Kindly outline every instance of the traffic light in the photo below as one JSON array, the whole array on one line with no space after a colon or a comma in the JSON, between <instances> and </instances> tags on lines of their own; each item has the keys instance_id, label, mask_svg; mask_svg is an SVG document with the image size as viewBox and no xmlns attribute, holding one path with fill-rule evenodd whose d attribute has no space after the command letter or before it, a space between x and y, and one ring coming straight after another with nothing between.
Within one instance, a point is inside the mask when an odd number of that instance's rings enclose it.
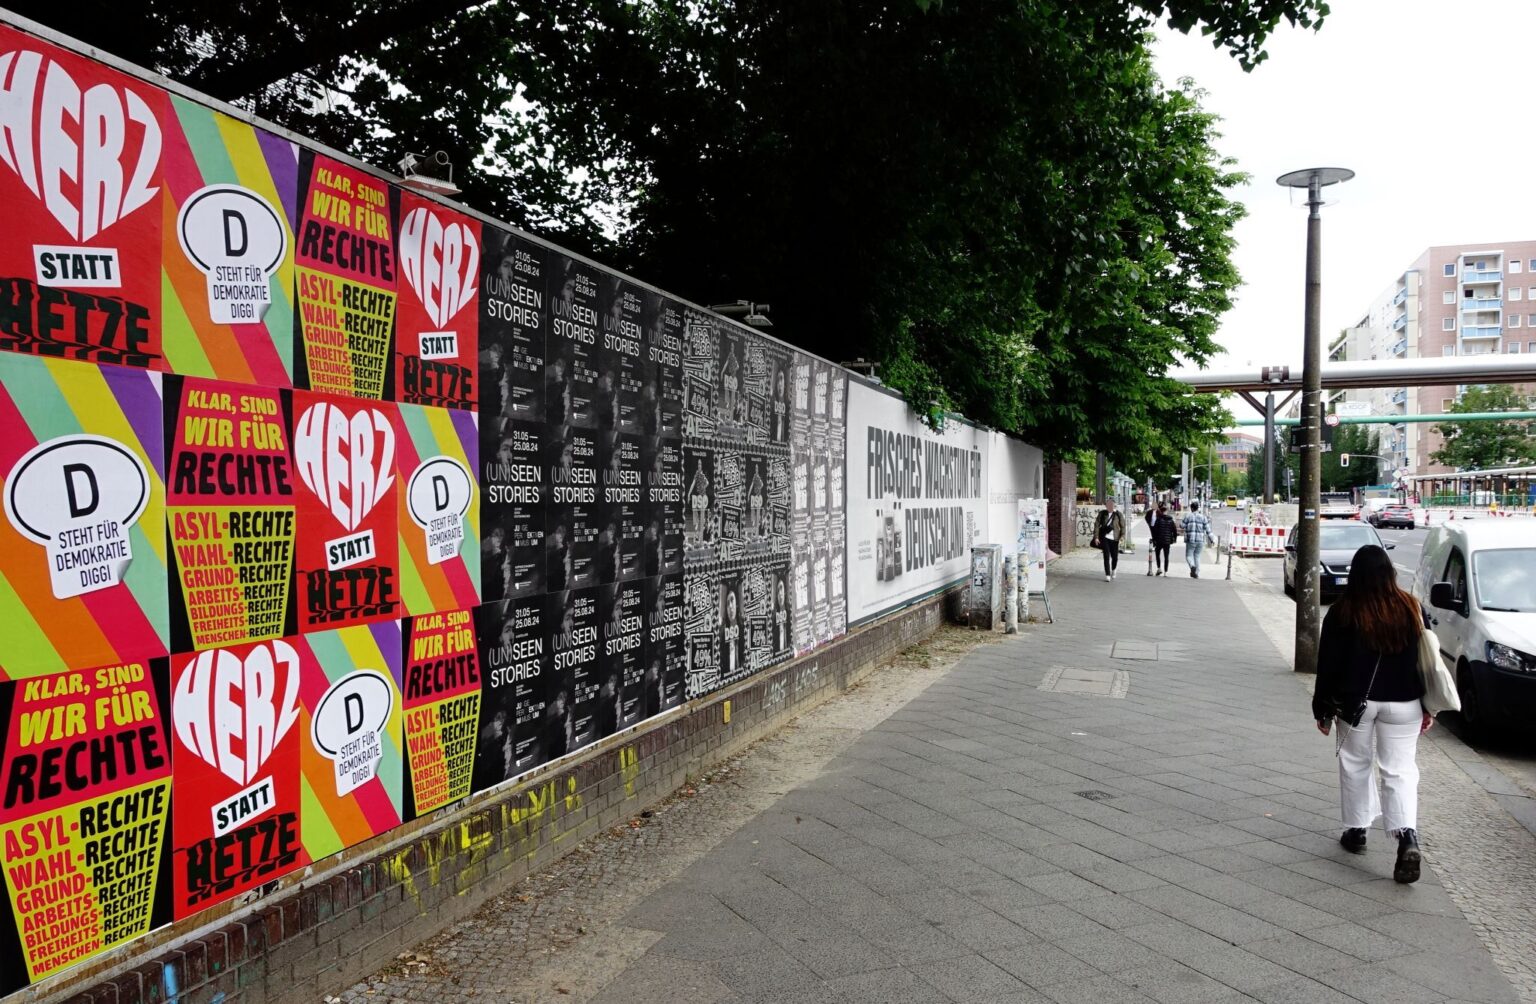
<instances>
[{"instance_id":1,"label":"traffic light","mask_svg":"<svg viewBox=\"0 0 1536 1004\"><path fill-rule=\"evenodd\" d=\"M1348 467L1350 463L1350 453L1341 453L1339 460L1340 467Z\"/></svg>"}]
</instances>

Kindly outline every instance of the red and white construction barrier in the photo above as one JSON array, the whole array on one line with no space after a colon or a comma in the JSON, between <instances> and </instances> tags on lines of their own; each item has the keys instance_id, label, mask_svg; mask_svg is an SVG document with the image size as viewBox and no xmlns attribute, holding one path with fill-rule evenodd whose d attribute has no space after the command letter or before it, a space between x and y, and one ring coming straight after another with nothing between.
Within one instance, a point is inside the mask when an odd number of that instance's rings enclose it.
<instances>
[{"instance_id":1,"label":"red and white construction barrier","mask_svg":"<svg viewBox=\"0 0 1536 1004\"><path fill-rule=\"evenodd\" d=\"M1230 527L1227 542L1229 550L1234 553L1247 554L1276 555L1283 554L1288 528L1284 527L1235 524Z\"/></svg>"}]
</instances>

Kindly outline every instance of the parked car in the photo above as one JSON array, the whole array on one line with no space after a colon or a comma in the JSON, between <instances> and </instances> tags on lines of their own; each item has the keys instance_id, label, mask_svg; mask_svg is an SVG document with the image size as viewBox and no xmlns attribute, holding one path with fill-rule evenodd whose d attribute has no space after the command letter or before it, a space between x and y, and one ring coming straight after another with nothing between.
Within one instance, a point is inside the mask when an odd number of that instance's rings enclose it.
<instances>
[{"instance_id":1,"label":"parked car","mask_svg":"<svg viewBox=\"0 0 1536 1004\"><path fill-rule=\"evenodd\" d=\"M1399 504L1391 504L1373 511L1369 517L1369 522L1377 528L1398 527L1409 529L1416 529L1416 518L1414 509L1408 506Z\"/></svg>"},{"instance_id":2,"label":"parked car","mask_svg":"<svg viewBox=\"0 0 1536 1004\"><path fill-rule=\"evenodd\" d=\"M1497 733L1518 725L1527 731L1536 711L1536 520L1457 521L1429 531L1414 584L1414 592L1424 609L1448 666L1454 670L1465 724L1474 733Z\"/></svg>"},{"instance_id":3,"label":"parked car","mask_svg":"<svg viewBox=\"0 0 1536 1004\"><path fill-rule=\"evenodd\" d=\"M1328 602L1340 595L1348 581L1349 567L1354 555L1361 547L1374 544L1391 551L1396 545L1383 542L1373 527L1362 523L1320 523L1320 571L1319 588L1321 602ZM1294 598L1296 594L1297 570L1297 527L1293 526L1287 534L1283 567L1283 581L1285 594Z\"/></svg>"},{"instance_id":4,"label":"parked car","mask_svg":"<svg viewBox=\"0 0 1536 1004\"><path fill-rule=\"evenodd\" d=\"M1236 508L1240 511L1247 510L1249 503L1249 498L1243 497L1236 500Z\"/></svg>"},{"instance_id":5,"label":"parked car","mask_svg":"<svg viewBox=\"0 0 1536 1004\"><path fill-rule=\"evenodd\" d=\"M1225 508L1234 508L1234 509L1239 507L1239 498L1235 495L1230 495L1225 498Z\"/></svg>"}]
</instances>

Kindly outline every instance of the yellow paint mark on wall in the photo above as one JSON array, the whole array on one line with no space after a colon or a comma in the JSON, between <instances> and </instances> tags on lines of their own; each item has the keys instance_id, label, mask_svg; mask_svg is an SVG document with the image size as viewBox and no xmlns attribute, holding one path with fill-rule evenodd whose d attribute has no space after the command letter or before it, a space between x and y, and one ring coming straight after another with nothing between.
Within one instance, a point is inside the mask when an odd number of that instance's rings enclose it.
<instances>
[{"instance_id":1,"label":"yellow paint mark on wall","mask_svg":"<svg viewBox=\"0 0 1536 1004\"><path fill-rule=\"evenodd\" d=\"M732 701L728 700L723 701L723 712L724 724L729 724L731 720Z\"/></svg>"},{"instance_id":2,"label":"yellow paint mark on wall","mask_svg":"<svg viewBox=\"0 0 1536 1004\"><path fill-rule=\"evenodd\" d=\"M620 749L619 756L620 773L623 780L626 799L634 796L635 783L640 771L637 750L631 746Z\"/></svg>"}]
</instances>

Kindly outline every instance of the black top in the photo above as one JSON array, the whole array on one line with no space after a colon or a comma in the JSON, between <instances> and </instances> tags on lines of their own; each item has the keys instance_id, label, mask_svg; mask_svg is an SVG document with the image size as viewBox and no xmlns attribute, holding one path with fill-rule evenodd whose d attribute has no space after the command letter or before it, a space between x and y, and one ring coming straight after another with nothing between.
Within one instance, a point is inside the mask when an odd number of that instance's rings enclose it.
<instances>
[{"instance_id":1,"label":"black top","mask_svg":"<svg viewBox=\"0 0 1536 1004\"><path fill-rule=\"evenodd\" d=\"M1418 700L1425 695L1418 669L1418 641L1416 637L1402 652L1378 653L1370 647L1331 609L1322 626L1318 657L1318 670L1313 702L1314 720L1322 721L1332 717L1339 708L1351 712L1363 698L1383 702L1400 702Z\"/></svg>"}]
</instances>

